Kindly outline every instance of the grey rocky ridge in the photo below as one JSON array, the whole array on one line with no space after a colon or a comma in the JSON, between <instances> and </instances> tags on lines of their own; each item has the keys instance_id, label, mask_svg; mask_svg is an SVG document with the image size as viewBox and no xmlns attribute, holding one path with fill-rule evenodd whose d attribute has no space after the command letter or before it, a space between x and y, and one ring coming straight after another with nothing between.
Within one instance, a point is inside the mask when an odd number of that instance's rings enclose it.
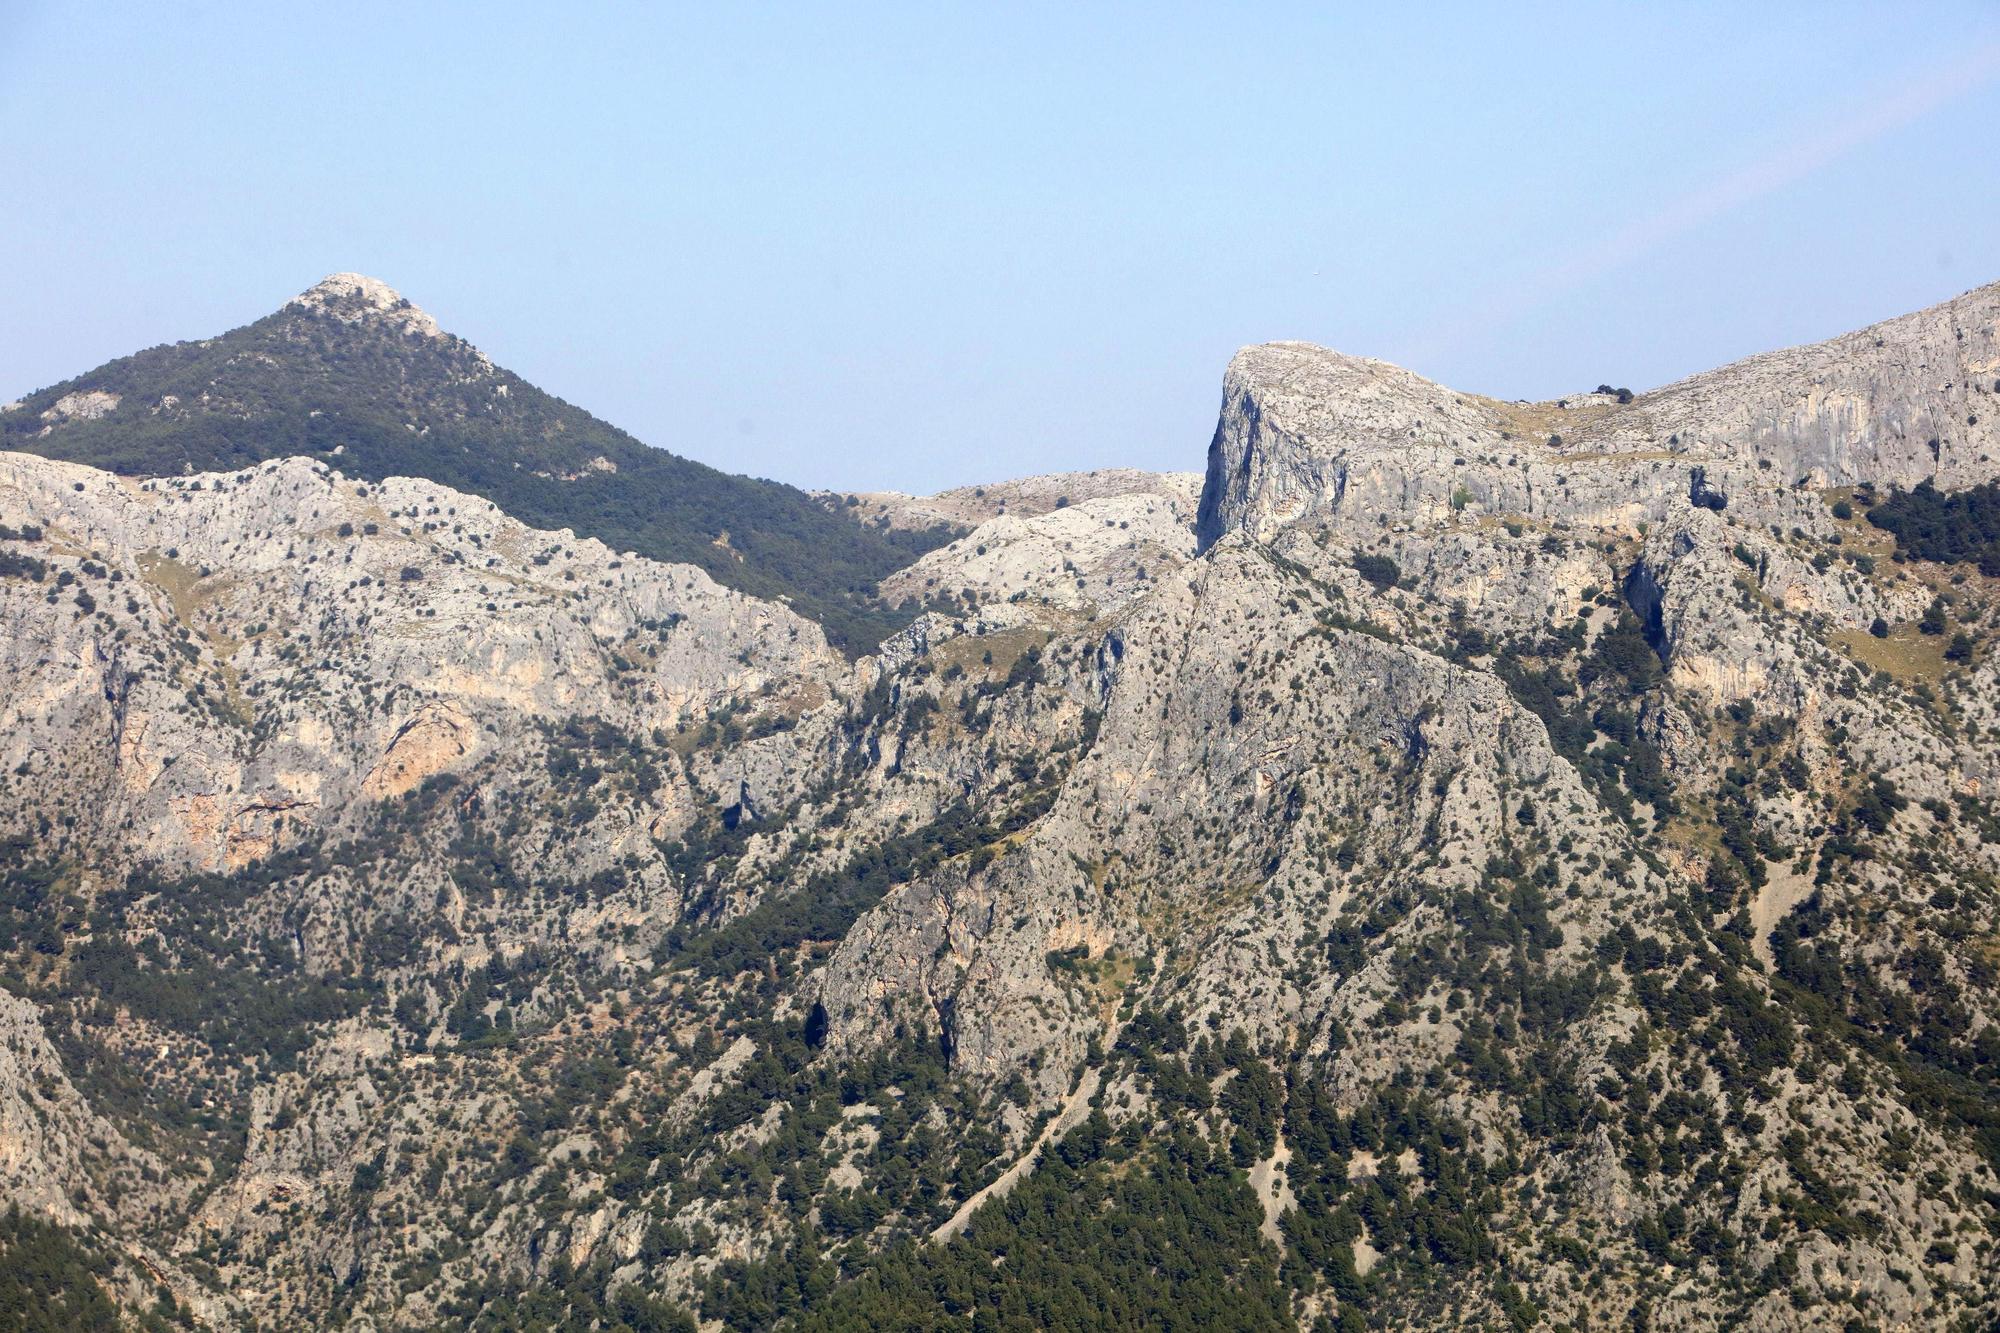
<instances>
[{"instance_id":1,"label":"grey rocky ridge","mask_svg":"<svg viewBox=\"0 0 2000 1333\"><path fill-rule=\"evenodd\" d=\"M820 495L815 509L865 530L937 533L880 582L887 602L929 608L857 660L800 609L576 531L545 530L441 479L348 472L339 445L226 470L134 466L152 427L84 381L28 399L10 442L87 430L118 466L0 453L1 919L0 1158L13 1252L62 1255L127 1322L182 1316L213 1327L1317 1327L1984 1328L2000 1313L2000 1012L1998 562L1943 559L1938 508L1969 529L2000 515L2000 286L1826 343L1762 356L1646 393L1606 389L1535 405L1455 393L1395 367L1289 342L1244 350L1230 365L1204 478L1106 471L916 496ZM360 279L288 318L355 320L398 356L461 343Z\"/></svg>"}]
</instances>

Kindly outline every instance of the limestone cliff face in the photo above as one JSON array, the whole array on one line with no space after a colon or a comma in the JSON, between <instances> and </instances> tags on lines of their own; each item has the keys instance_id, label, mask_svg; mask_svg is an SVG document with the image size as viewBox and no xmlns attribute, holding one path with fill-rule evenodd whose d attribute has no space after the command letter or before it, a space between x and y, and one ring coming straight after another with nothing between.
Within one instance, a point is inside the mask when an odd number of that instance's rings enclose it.
<instances>
[{"instance_id":1,"label":"limestone cliff face","mask_svg":"<svg viewBox=\"0 0 2000 1333\"><path fill-rule=\"evenodd\" d=\"M1992 284L1935 306L1817 344L1766 353L1656 389L1582 435L1596 447L1624 451L1656 447L1664 439L1683 452L1746 462L1779 484L1912 486L1928 478L1947 490L1990 480L2000 469L2000 415L1993 409L2000 386L2000 284Z\"/></svg>"},{"instance_id":2,"label":"limestone cliff face","mask_svg":"<svg viewBox=\"0 0 2000 1333\"><path fill-rule=\"evenodd\" d=\"M1233 530L1267 541L1280 526L1306 518L1345 524L1382 515L1393 521L1421 521L1456 509L1628 526L1660 518L1678 497L1715 496L1776 513L1786 510L1786 492L1800 486L1911 485L1928 478L1949 489L2000 476L2000 416L1994 409L2000 376L2000 289L1999 285L1823 343L1764 354L1629 399L1589 393L1557 403L1506 403L1453 392L1400 368L1293 342L1246 348L1231 362L1208 466L1197 533L1204 547Z\"/></svg>"},{"instance_id":3,"label":"limestone cliff face","mask_svg":"<svg viewBox=\"0 0 2000 1333\"><path fill-rule=\"evenodd\" d=\"M1304 343L1279 343L1244 349L1233 359L1225 375L1223 408L1210 448L1197 532L1204 548L1231 531L1244 530L1263 540L1277 527L1318 511L1337 511L1355 491L1355 505L1408 508L1449 502L1449 458L1458 452L1490 446L1499 440L1494 421L1471 402L1390 363L1348 356ZM1428 489L1419 478L1426 467L1439 473Z\"/></svg>"},{"instance_id":4,"label":"limestone cliff face","mask_svg":"<svg viewBox=\"0 0 2000 1333\"><path fill-rule=\"evenodd\" d=\"M1953 671L1915 622L1942 596L1965 626L1985 623L1992 589L1968 576L1893 564L1881 533L1833 509L1834 487L1974 483L1998 475L1990 435L1996 295L1994 288L1832 343L1763 357L1624 402L1614 393L1533 406L1459 396L1393 367L1291 343L1245 350L1229 367L1196 528L1203 553L1093 625L1050 625L1035 710L1094 719L1046 815L999 848L898 889L839 942L814 989L836 1050L868 1050L913 1025L941 1032L959 1068L996 1081L1023 1069L1049 1104L1080 1088L1112 1106L1145 1099L1142 1083L1080 1072L1120 1038L1131 1007L1105 981L1139 958L1160 969L1149 991L1216 1031L1239 1025L1349 1104L1409 1070L1451 1066L1483 1030L1415 960L1460 956L1464 918L1524 856L1559 893L1540 963L1552 985L1580 983L1632 933L1754 959L1744 984L1791 995L1772 932L1881 905L1911 933L1900 947L1857 923L1841 945L1881 960L1947 924L1903 874L1920 864L1961 884L2000 868L1993 846L1950 815L1985 789L1994 740L1958 722L1992 715L1981 669ZM1618 1160L1609 1137L1573 1146L1540 1180L1563 1180L1607 1226L1632 1227L1679 1188ZM1941 1286L1891 1280L1936 1220L1904 1207L1854 1261L1888 1318L1923 1322L1951 1302ZM1579 1080L1616 1083L1617 1060L1664 1011L1620 1001L1592 1007L1552 1038ZM1769 1148L1806 1119L1859 1146L1872 1116L1824 1084L1794 1080L1744 1142ZM1857 1146L1840 1169L1855 1197L1904 1198L1903 1170ZM1894 1122L1983 1182L1993 1178L1960 1139L1904 1106ZM1470 1092L1447 1100L1497 1148L1516 1128L1515 1111ZM1671 1326L1713 1323L1724 1306L1697 1282L1653 1308ZM1761 1300L1730 1317L1757 1328L1810 1327L1795 1309ZM928 558L930 571L983 567L978 533ZM1960 976L1986 1024L1997 999L1976 954ZM1018 607L1033 587L967 577L967 593ZM1655 1036L1648 1059L1668 1078L1705 1079ZM952 636L938 624L899 661L916 673ZM1881 825L1882 849L1850 861L1855 820ZM1819 1235L1802 1242L1807 1264L1835 1263L1841 1244ZM1928 813L1884 819L1869 784L1906 802ZM1394 587L1358 578L1362 556L1389 563ZM1590 1302L1551 1295L1581 1325L1601 1317ZM1766 1234L1748 1242L1759 1263L1788 1262ZM1784 1190L1782 1170L1758 1168L1758 1191ZM1084 983L1063 959L1095 960Z\"/></svg>"},{"instance_id":5,"label":"limestone cliff face","mask_svg":"<svg viewBox=\"0 0 2000 1333\"><path fill-rule=\"evenodd\" d=\"M1231 364L1200 501L1188 477L1082 473L926 497L857 497L866 519L966 527L884 584L938 607L853 664L793 612L408 478L362 484L307 459L152 481L0 453L0 850L0 919L15 927L0 1003L0 1190L43 1215L88 1223L218 1321L449 1326L509 1292L611 1305L624 1289L722 1303L739 1287L813 1293L825 1273L923 1234L982 1244L980 1205L1031 1178L1068 1133L1135 1146L1116 1169L1141 1174L1158 1144L1210 1144L1214 1184L1265 1224L1231 1262L1265 1273L1301 1326L1358 1308L1410 1327L1501 1327L1531 1304L1548 1323L1807 1330L1855 1307L1883 1328L1976 1325L1993 1317L1991 1099L2000 1035L1992 924L2000 910L2000 581L1902 557L1838 487L1990 477L1994 288L1840 341L1748 361L1650 394L1513 405L1450 392L1393 367L1291 343L1246 350ZM336 318L396 315L383 294L337 282L320 296ZM750 1327L769 1313L720 1304L703 1317ZM1064 1169L1094 1180L1083 1142Z\"/></svg>"},{"instance_id":6,"label":"limestone cliff face","mask_svg":"<svg viewBox=\"0 0 2000 1333\"><path fill-rule=\"evenodd\" d=\"M1197 493L1191 473L1149 479L1149 485L1096 496L1059 497L1063 502L1038 511L1032 503L1018 503L979 523L967 536L925 555L884 581L882 592L893 601L907 597L929 602L948 595L971 607L1005 602L1018 595L1039 605L1087 616L1111 611L1147 591L1148 582L1170 572L1194 556L1194 521Z\"/></svg>"},{"instance_id":7,"label":"limestone cliff face","mask_svg":"<svg viewBox=\"0 0 2000 1333\"><path fill-rule=\"evenodd\" d=\"M828 682L846 674L817 627L782 608L721 589L699 570L615 554L599 542L524 528L488 502L408 478L367 486L300 458L236 473L141 481L24 455L0 454L0 516L41 530L45 578L0 580L0 599L11 630L0 650L0 764L31 781L39 799L9 812L16 820L64 808L84 845L117 845L120 857L207 868L236 868L346 818L358 804L396 795L515 744L525 728L598 716L638 730L672 729L714 705L796 681Z\"/></svg>"}]
</instances>

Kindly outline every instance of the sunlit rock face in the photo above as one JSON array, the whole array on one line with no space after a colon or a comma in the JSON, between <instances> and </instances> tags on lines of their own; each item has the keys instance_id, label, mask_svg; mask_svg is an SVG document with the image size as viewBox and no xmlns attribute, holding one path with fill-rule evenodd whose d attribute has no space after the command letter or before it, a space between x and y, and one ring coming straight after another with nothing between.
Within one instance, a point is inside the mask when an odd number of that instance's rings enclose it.
<instances>
[{"instance_id":1,"label":"sunlit rock face","mask_svg":"<svg viewBox=\"0 0 2000 1333\"><path fill-rule=\"evenodd\" d=\"M357 481L323 457L153 480L0 452L0 1164L0 1199L80 1225L134 1301L163 1286L210 1325L460 1327L510 1303L581 1324L769 1326L784 1306L825 1327L921 1325L983 1283L1133 1283L1218 1273L1256 1326L1817 1328L1858 1315L1877 1328L1986 1327L2000 1310L1992 1269L2000 890L2000 580L1897 550L1853 489L1992 477L1993 288L1831 343L1763 356L1661 389L1515 404L1452 392L1392 366L1291 343L1245 349L1228 367L1206 476L1109 471L1026 478L928 496L817 496L867 526L958 530L880 585L929 609L855 661L799 613L419 480ZM348 275L300 299L334 320L395 320L395 346L430 347L428 327L390 292ZM1090 1243L1088 1273L1019 1230L1056 1216ZM54 431L95 431L134 407L75 401ZM1200 1163L1171 1195L1157 1172Z\"/></svg>"},{"instance_id":2,"label":"sunlit rock face","mask_svg":"<svg viewBox=\"0 0 2000 1333\"><path fill-rule=\"evenodd\" d=\"M1612 528L1658 519L1681 497L1784 513L1789 490L1870 483L1909 487L1928 478L1949 489L2000 476L2000 438L1993 405L2000 378L2000 284L1827 342L1767 353L1645 393L1587 393L1550 403L1510 403L1454 392L1395 366L1299 343L1268 344L1239 351L1225 377L1223 406L1211 449L1197 532L1203 547L1236 529L1266 541L1281 526L1312 516L1335 523L1428 522L1450 512L1516 513Z\"/></svg>"}]
</instances>

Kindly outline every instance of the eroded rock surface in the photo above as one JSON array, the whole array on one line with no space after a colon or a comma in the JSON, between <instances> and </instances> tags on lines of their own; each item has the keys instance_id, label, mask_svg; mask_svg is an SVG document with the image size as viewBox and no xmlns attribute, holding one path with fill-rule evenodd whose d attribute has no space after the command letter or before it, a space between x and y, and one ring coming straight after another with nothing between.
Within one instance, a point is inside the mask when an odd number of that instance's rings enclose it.
<instances>
[{"instance_id":1,"label":"eroded rock surface","mask_svg":"<svg viewBox=\"0 0 2000 1333\"><path fill-rule=\"evenodd\" d=\"M857 496L863 519L967 526L886 585L934 608L854 664L797 614L417 481L359 484L306 459L159 482L0 454L1 761L11 951L0 1021L0 1181L25 1208L100 1227L105 1244L223 1322L449 1325L530 1296L601 1321L654 1316L621 1292L683 1303L720 1325L895 1322L1033 1275L1018 1215L1103 1218L1105 1266L1173 1214L1242 1315L1435 1327L1960 1327L1993 1318L2000 846L2000 580L1900 553L1865 513L1891 486L1991 479L1996 289L1825 344L1757 358L1653 392L1517 405L1456 394L1389 366L1290 343L1246 350L1231 366L1200 503L1182 479L1089 473L922 500ZM1123 1291L1180 1260L1113 1270Z\"/></svg>"}]
</instances>

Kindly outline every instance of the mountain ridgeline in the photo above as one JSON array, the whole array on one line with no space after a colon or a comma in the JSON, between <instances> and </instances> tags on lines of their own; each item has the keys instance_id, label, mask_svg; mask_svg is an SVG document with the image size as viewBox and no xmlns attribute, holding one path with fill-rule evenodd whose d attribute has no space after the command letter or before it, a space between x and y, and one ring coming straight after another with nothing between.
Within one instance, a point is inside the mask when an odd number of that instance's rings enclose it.
<instances>
[{"instance_id":1,"label":"mountain ridgeline","mask_svg":"<svg viewBox=\"0 0 2000 1333\"><path fill-rule=\"evenodd\" d=\"M914 530L858 525L794 487L725 473L653 447L501 369L384 284L358 274L332 275L272 315L217 337L150 348L29 396L0 416L0 446L140 477L234 470L268 459L303 456L332 460L349 475L378 481L396 475L426 478L490 500L537 528L566 528L651 558L697 565L725 584L762 597L786 600L855 652L865 651L914 614L881 604L875 591L880 579L955 534L949 527Z\"/></svg>"},{"instance_id":2,"label":"mountain ridgeline","mask_svg":"<svg viewBox=\"0 0 2000 1333\"><path fill-rule=\"evenodd\" d=\"M930 607L859 657L708 538L752 532L725 497L791 506L790 493L731 480L652 557L565 515L656 456L520 386L380 288L337 279L251 329L61 385L0 417L25 452L0 451L0 1319L7 1327L703 1330L1040 1329L1988 1330L2000 1301L2000 285L1821 344L1773 352L1659 388L1526 404L1457 393L1393 366L1294 342L1244 349L1227 368L1205 476L1108 471L841 503L890 597ZM856 574L828 603L878 617Z\"/></svg>"}]
</instances>

